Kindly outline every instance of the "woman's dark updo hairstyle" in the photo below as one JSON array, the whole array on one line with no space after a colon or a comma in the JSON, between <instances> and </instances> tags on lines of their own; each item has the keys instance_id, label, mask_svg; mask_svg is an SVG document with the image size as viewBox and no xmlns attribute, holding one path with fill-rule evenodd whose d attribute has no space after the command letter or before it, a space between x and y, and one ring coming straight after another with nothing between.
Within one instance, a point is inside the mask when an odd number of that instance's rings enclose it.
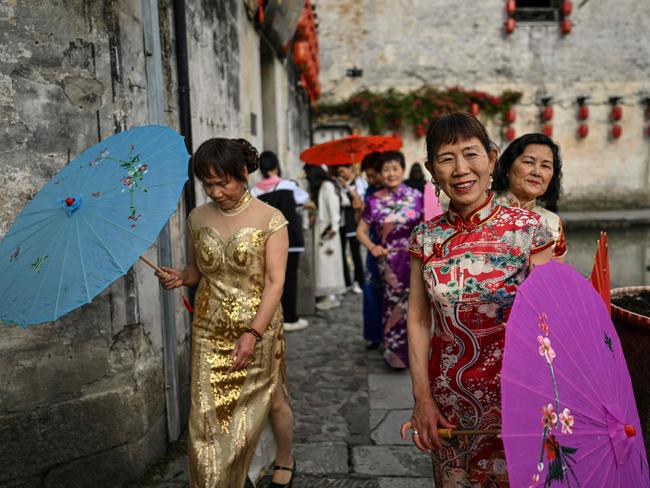
<instances>
[{"instance_id":1,"label":"woman's dark updo hairstyle","mask_svg":"<svg viewBox=\"0 0 650 488\"><path fill-rule=\"evenodd\" d=\"M243 169L247 169L249 174L257 170L259 166L259 153L246 139L212 138L202 143L193 155L192 162L195 175L200 179L204 180L214 176L228 179L232 178L246 183L246 179Z\"/></svg>"},{"instance_id":2,"label":"woman's dark updo hairstyle","mask_svg":"<svg viewBox=\"0 0 650 488\"><path fill-rule=\"evenodd\" d=\"M557 204L561 193L562 164L559 146L549 137L541 133L530 133L521 136L511 142L500 157L494 173L493 190L499 192L505 191L509 189L509 183L507 174L517 158L523 154L527 146L533 144L538 144L548 146L553 154L553 175L545 193L537 199L543 201L547 210L557 211Z\"/></svg>"},{"instance_id":3,"label":"woman's dark updo hairstyle","mask_svg":"<svg viewBox=\"0 0 650 488\"><path fill-rule=\"evenodd\" d=\"M376 171L380 173L384 165L384 164L390 161L397 161L400 165L402 169L405 169L405 159L403 153L399 151L385 151L380 153L377 160L376 165Z\"/></svg>"},{"instance_id":4,"label":"woman's dark updo hairstyle","mask_svg":"<svg viewBox=\"0 0 650 488\"><path fill-rule=\"evenodd\" d=\"M428 162L433 164L439 149L443 144L454 144L476 137L481 143L488 154L493 146L485 128L481 122L471 114L464 112L455 112L440 116L432 121L427 129L426 144Z\"/></svg>"},{"instance_id":5,"label":"woman's dark updo hairstyle","mask_svg":"<svg viewBox=\"0 0 650 488\"><path fill-rule=\"evenodd\" d=\"M280 164L278 158L274 152L270 151L263 151L260 155L259 159L260 163L260 169L262 174L264 178L268 178L271 171L277 170L278 176L281 176L281 171Z\"/></svg>"}]
</instances>

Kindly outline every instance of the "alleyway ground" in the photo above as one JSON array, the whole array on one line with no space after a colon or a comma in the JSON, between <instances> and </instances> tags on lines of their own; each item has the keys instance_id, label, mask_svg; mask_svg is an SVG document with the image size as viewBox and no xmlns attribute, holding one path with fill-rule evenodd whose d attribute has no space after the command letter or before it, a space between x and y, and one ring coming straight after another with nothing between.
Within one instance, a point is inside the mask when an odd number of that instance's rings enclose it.
<instances>
[{"instance_id":1,"label":"alleyway ground","mask_svg":"<svg viewBox=\"0 0 650 488\"><path fill-rule=\"evenodd\" d=\"M399 425L410 416L412 401L408 371L396 372L386 369L377 350L367 352L361 333L362 327L361 296L347 294L340 308L309 317L311 326L303 331L287 334L287 364L295 416L295 456L299 467L293 488L433 488L430 458L402 440L399 435ZM186 459L181 453L156 469L159 474L149 476L145 486L160 488L187 488ZM270 476L258 483L259 488L267 488Z\"/></svg>"}]
</instances>

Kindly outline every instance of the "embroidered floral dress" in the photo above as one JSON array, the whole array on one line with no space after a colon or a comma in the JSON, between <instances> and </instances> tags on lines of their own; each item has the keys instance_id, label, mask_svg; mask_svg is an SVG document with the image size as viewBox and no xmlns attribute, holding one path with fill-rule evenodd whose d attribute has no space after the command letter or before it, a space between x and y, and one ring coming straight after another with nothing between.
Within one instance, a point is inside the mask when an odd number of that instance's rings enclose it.
<instances>
[{"instance_id":1,"label":"embroidered floral dress","mask_svg":"<svg viewBox=\"0 0 650 488\"><path fill-rule=\"evenodd\" d=\"M408 366L408 351L406 325L406 315L409 286L410 270L408 248L410 232L422 219L423 202L421 192L402 184L394 191L384 188L369 197L362 213L362 217L377 238L377 242L388 250L388 256L379 260L379 268L383 284L382 316L384 340L384 358L391 367L401 367Z\"/></svg>"},{"instance_id":2,"label":"embroidered floral dress","mask_svg":"<svg viewBox=\"0 0 650 488\"><path fill-rule=\"evenodd\" d=\"M499 429L501 424L500 387L499 378L504 347L505 327L518 287L527 275L530 256L554 245L549 232L539 216L529 211L497 205L492 194L484 205L464 219L451 208L448 212L416 227L411 237L408 253L422 260L422 272L434 319L429 376L433 396L445 416L461 429ZM503 445L498 437L478 436L460 436L451 440L442 449L433 451L434 476L437 488L480 487L508 487Z\"/></svg>"},{"instance_id":3,"label":"embroidered floral dress","mask_svg":"<svg viewBox=\"0 0 650 488\"><path fill-rule=\"evenodd\" d=\"M565 235L562 220L557 214L537 204L536 200L523 204L519 200L516 196L509 191L504 192L496 197L497 203L504 206L517 207L532 211L543 217L554 240L553 258L561 258L565 256L567 251Z\"/></svg>"}]
</instances>

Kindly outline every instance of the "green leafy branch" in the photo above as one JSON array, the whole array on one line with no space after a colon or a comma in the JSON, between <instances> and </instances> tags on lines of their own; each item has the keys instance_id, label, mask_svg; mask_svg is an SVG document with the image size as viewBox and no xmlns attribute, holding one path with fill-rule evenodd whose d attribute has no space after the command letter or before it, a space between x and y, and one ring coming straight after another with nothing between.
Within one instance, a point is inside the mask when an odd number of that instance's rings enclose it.
<instances>
[{"instance_id":1,"label":"green leafy branch","mask_svg":"<svg viewBox=\"0 0 650 488\"><path fill-rule=\"evenodd\" d=\"M453 87L445 89L440 89L429 86L423 86L410 92L402 92L392 89L382 92L374 92L370 90L363 90L340 102L322 103L318 105L318 117L345 115L357 118L368 128L371 134L379 134L389 131L398 131L406 124L412 126L417 137L422 137L429 122L443 114L455 111L468 111L473 106L489 118L504 120L509 109L521 99L522 92L506 91L497 96L484 92Z\"/></svg>"}]
</instances>

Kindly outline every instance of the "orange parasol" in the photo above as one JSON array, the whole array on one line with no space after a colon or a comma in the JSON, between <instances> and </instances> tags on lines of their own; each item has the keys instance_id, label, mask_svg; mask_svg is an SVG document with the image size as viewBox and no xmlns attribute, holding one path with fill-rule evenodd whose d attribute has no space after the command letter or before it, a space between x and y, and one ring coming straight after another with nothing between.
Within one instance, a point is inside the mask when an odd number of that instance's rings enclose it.
<instances>
[{"instance_id":1,"label":"orange parasol","mask_svg":"<svg viewBox=\"0 0 650 488\"><path fill-rule=\"evenodd\" d=\"M315 145L307 149L301 153L300 158L307 163L313 165L319 165L324 164L333 166L338 165L359 163L368 154L375 151L384 151L397 150L402 147L402 142L401 138L394 136L367 136L351 135L346 137Z\"/></svg>"},{"instance_id":2,"label":"orange parasol","mask_svg":"<svg viewBox=\"0 0 650 488\"><path fill-rule=\"evenodd\" d=\"M610 279L610 274L608 256L608 245L607 232L601 231L599 241L598 239L597 251L595 256L593 268L590 281L602 298L609 312L611 313Z\"/></svg>"}]
</instances>

